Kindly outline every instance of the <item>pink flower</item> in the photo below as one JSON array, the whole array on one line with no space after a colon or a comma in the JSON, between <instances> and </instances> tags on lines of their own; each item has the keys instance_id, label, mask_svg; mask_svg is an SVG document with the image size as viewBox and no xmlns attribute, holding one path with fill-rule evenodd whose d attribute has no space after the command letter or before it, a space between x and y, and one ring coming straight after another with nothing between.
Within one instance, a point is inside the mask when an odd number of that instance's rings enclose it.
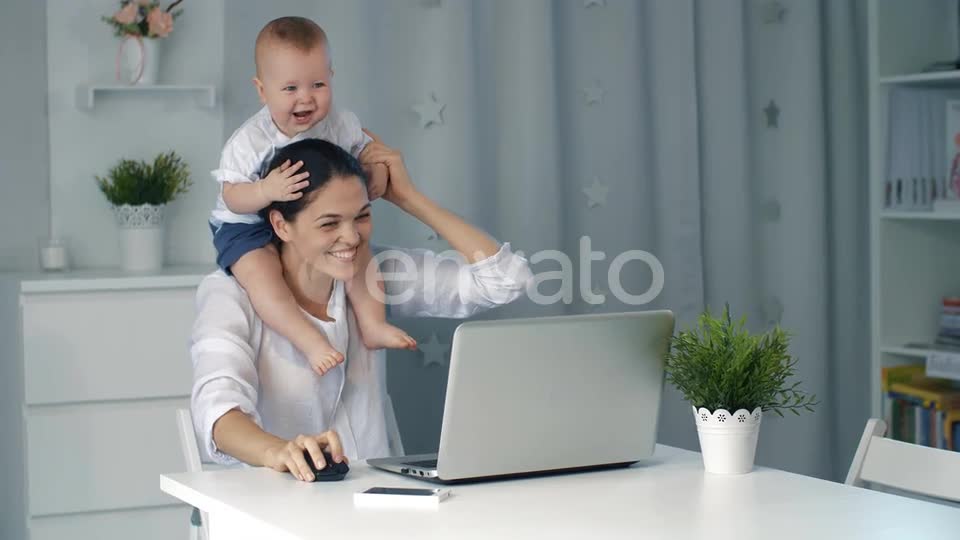
<instances>
[{"instance_id":1,"label":"pink flower","mask_svg":"<svg viewBox=\"0 0 960 540\"><path fill-rule=\"evenodd\" d=\"M150 37L158 37L162 38L167 36L173 30L173 18L171 14L164 11L157 6L149 12L147 16L148 28L148 33Z\"/></svg>"},{"instance_id":2,"label":"pink flower","mask_svg":"<svg viewBox=\"0 0 960 540\"><path fill-rule=\"evenodd\" d=\"M132 24L136 20L138 13L138 7L134 2L129 2L113 15L114 20L118 23L124 25Z\"/></svg>"}]
</instances>

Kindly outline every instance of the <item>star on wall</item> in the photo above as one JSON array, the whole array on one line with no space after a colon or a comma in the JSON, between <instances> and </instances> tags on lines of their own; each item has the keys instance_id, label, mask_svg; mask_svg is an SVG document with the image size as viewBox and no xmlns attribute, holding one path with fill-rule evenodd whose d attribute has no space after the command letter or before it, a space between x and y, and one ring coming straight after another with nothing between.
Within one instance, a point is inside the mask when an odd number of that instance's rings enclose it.
<instances>
[{"instance_id":1,"label":"star on wall","mask_svg":"<svg viewBox=\"0 0 960 540\"><path fill-rule=\"evenodd\" d=\"M591 185L582 189L583 193L587 196L587 204L589 208L592 208L605 205L609 189L601 183L598 177L594 177Z\"/></svg>"},{"instance_id":2,"label":"star on wall","mask_svg":"<svg viewBox=\"0 0 960 540\"><path fill-rule=\"evenodd\" d=\"M761 214L764 220L768 222L774 222L780 220L781 210L781 206L779 202L775 200L769 200L762 204L761 209Z\"/></svg>"},{"instance_id":3,"label":"star on wall","mask_svg":"<svg viewBox=\"0 0 960 540\"><path fill-rule=\"evenodd\" d=\"M431 125L443 125L443 119L442 114L446 105L437 101L435 94L431 93L428 100L413 106L413 110L419 115L419 120L421 128L425 129Z\"/></svg>"},{"instance_id":4,"label":"star on wall","mask_svg":"<svg viewBox=\"0 0 960 540\"><path fill-rule=\"evenodd\" d=\"M769 104L763 109L763 112L766 117L766 126L769 128L777 128L779 124L780 109L774 100L770 100Z\"/></svg>"},{"instance_id":5,"label":"star on wall","mask_svg":"<svg viewBox=\"0 0 960 540\"><path fill-rule=\"evenodd\" d=\"M784 311L784 307L780 299L775 296L770 296L764 303L762 307L763 315L769 326L777 326L782 320Z\"/></svg>"},{"instance_id":6,"label":"star on wall","mask_svg":"<svg viewBox=\"0 0 960 540\"><path fill-rule=\"evenodd\" d=\"M446 248L448 245L442 237L435 231L431 229L426 235L427 249L433 250L438 252Z\"/></svg>"},{"instance_id":7,"label":"star on wall","mask_svg":"<svg viewBox=\"0 0 960 540\"><path fill-rule=\"evenodd\" d=\"M762 19L765 24L779 24L784 22L788 11L786 7L778 1L772 0L764 4L762 8Z\"/></svg>"},{"instance_id":8,"label":"star on wall","mask_svg":"<svg viewBox=\"0 0 960 540\"><path fill-rule=\"evenodd\" d=\"M594 83L583 89L584 98L587 105L599 104L603 101L604 90L600 87L598 83L594 82Z\"/></svg>"},{"instance_id":9,"label":"star on wall","mask_svg":"<svg viewBox=\"0 0 960 540\"><path fill-rule=\"evenodd\" d=\"M432 333L428 341L422 343L417 347L423 352L423 367L426 368L432 365L445 366L447 359L446 352L447 346L438 340L436 333Z\"/></svg>"},{"instance_id":10,"label":"star on wall","mask_svg":"<svg viewBox=\"0 0 960 540\"><path fill-rule=\"evenodd\" d=\"M583 8L600 7L604 7L606 4L606 0L583 0Z\"/></svg>"}]
</instances>

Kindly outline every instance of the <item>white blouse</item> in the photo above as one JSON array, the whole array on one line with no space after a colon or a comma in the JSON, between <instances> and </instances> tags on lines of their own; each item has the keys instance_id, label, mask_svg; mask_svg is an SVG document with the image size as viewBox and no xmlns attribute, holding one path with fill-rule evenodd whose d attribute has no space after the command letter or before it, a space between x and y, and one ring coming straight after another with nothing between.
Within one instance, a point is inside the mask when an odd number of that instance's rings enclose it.
<instances>
[{"instance_id":1,"label":"white blouse","mask_svg":"<svg viewBox=\"0 0 960 540\"><path fill-rule=\"evenodd\" d=\"M234 407L249 415L264 431L289 440L300 434L318 434L333 428L340 436L346 456L352 459L365 459L402 453L401 441L389 439L387 420L393 414L386 390L385 351L366 349L359 338L355 317L347 301L342 283L336 281L327 312L334 322L310 318L338 350L344 351L348 361L321 377L314 373L305 359L289 341L261 322L244 291L234 279L219 271L206 276L198 287L195 319L190 348L194 371L191 407L194 425L206 459L229 465L238 461L219 451L213 440L213 424ZM513 301L523 294L532 276L527 260L512 252L508 242L493 256L469 265L461 257L453 258L422 249L391 249L400 256L382 258L380 267L388 299L404 296L406 301L389 305L391 316L462 318ZM334 405L346 374L339 408ZM328 418L336 410L336 418Z\"/></svg>"}]
</instances>

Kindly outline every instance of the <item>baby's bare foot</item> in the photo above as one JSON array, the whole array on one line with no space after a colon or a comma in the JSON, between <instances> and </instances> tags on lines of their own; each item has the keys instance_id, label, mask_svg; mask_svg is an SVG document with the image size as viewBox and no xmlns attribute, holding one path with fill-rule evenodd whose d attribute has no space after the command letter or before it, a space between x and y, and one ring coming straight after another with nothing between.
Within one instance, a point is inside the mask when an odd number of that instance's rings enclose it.
<instances>
[{"instance_id":1,"label":"baby's bare foot","mask_svg":"<svg viewBox=\"0 0 960 540\"><path fill-rule=\"evenodd\" d=\"M394 326L387 323L382 323L362 332L364 345L369 349L378 349L387 348L415 350L417 345L416 341L404 331Z\"/></svg>"},{"instance_id":2,"label":"baby's bare foot","mask_svg":"<svg viewBox=\"0 0 960 540\"><path fill-rule=\"evenodd\" d=\"M327 342L316 346L306 354L308 360L315 372L322 376L335 367L344 361L344 356Z\"/></svg>"}]
</instances>

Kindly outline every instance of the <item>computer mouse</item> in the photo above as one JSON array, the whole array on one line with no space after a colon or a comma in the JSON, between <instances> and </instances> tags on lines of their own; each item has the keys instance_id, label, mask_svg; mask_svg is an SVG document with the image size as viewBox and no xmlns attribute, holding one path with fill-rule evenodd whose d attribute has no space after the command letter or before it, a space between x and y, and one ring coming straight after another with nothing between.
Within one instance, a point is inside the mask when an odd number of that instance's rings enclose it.
<instances>
[{"instance_id":1,"label":"computer mouse","mask_svg":"<svg viewBox=\"0 0 960 540\"><path fill-rule=\"evenodd\" d=\"M314 475L316 481L336 481L343 480L345 476L349 471L349 467L346 462L336 463L328 452L324 450L322 452L326 466L322 469L318 470L313 460L308 451L304 450L304 457Z\"/></svg>"}]
</instances>

